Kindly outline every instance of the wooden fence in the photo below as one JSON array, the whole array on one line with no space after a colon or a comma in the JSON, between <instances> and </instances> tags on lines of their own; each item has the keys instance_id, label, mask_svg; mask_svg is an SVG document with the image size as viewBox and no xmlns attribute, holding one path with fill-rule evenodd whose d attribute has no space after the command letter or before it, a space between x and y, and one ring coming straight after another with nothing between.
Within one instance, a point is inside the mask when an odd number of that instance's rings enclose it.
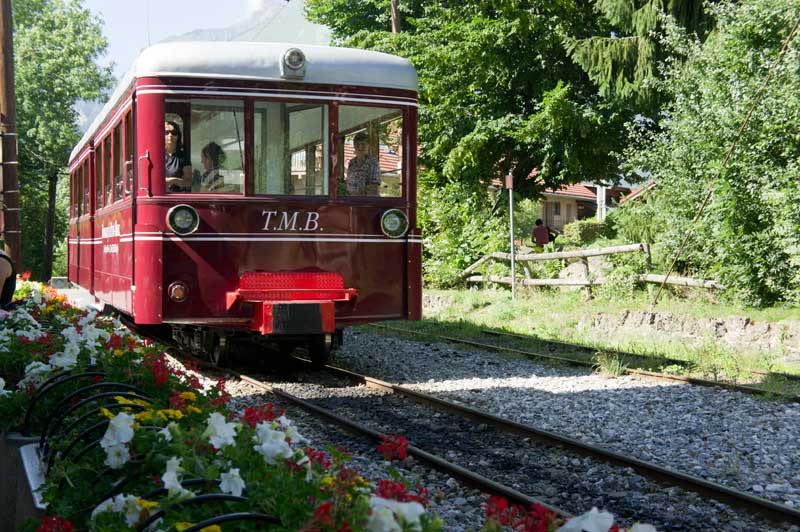
<instances>
[{"instance_id":1,"label":"wooden fence","mask_svg":"<svg viewBox=\"0 0 800 532\"><path fill-rule=\"evenodd\" d=\"M589 273L588 257L625 253L645 253L648 270L651 264L649 246L645 243L637 244L561 252L545 253L524 253L516 254L516 262L521 264L525 277L516 281L524 286L573 286L584 287L587 298L591 298L591 287L606 282L602 279L591 280ZM578 259L582 266L583 279L538 279L532 277L528 263L538 261L563 260ZM492 261L511 261L511 253L495 252L483 257L460 273L460 277L469 282L482 283L512 284L512 277L506 276L470 275L483 265L488 264ZM646 273L638 276L638 282L665 284L700 288L724 290L725 286L713 280L697 279L672 275L668 277L658 274Z\"/></svg>"}]
</instances>

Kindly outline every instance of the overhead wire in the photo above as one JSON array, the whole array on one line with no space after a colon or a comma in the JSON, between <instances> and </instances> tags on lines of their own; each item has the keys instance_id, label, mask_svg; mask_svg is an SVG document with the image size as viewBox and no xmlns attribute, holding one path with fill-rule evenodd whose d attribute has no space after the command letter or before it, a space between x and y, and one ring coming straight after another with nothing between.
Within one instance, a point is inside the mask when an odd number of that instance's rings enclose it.
<instances>
[{"instance_id":1,"label":"overhead wire","mask_svg":"<svg viewBox=\"0 0 800 532\"><path fill-rule=\"evenodd\" d=\"M791 30L784 41L781 49L772 64L765 79L756 95L751 106L725 156L712 182L716 182L726 167L733 152L742 136L751 117L762 98L764 91L772 78L777 67L788 48L789 44L795 35L800 24L800 16L797 17ZM695 225L708 205L714 192L713 186L707 192L688 228L674 257L651 303L651 307L655 307L670 275L695 229Z\"/></svg>"}]
</instances>

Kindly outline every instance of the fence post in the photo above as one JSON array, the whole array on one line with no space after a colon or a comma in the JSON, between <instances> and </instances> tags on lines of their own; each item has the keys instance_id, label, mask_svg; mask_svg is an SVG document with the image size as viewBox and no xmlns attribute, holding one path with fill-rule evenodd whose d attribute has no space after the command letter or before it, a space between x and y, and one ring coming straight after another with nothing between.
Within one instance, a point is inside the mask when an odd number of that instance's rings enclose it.
<instances>
[{"instance_id":1,"label":"fence post","mask_svg":"<svg viewBox=\"0 0 800 532\"><path fill-rule=\"evenodd\" d=\"M590 274L588 262L588 257L580 257L579 261L582 267L582 268L584 278L588 283ZM592 292L591 285L587 284L584 290L584 296L586 300L592 300Z\"/></svg>"}]
</instances>

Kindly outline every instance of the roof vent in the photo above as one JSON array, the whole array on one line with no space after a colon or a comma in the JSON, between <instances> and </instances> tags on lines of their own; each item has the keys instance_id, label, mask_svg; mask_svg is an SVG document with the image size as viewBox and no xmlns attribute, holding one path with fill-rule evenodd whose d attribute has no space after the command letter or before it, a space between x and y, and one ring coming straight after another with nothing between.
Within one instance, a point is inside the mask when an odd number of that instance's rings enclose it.
<instances>
[{"instance_id":1,"label":"roof vent","mask_svg":"<svg viewBox=\"0 0 800 532\"><path fill-rule=\"evenodd\" d=\"M285 79L301 79L305 77L306 71L306 58L304 52L297 48L290 48L284 52L281 64L281 77Z\"/></svg>"}]
</instances>

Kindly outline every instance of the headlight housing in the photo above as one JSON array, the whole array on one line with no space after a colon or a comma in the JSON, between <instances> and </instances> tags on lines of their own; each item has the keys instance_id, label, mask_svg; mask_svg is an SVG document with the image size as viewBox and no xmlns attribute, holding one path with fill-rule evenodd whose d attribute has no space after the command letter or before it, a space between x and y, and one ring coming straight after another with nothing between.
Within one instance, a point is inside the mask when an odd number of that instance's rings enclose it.
<instances>
[{"instance_id":1,"label":"headlight housing","mask_svg":"<svg viewBox=\"0 0 800 532\"><path fill-rule=\"evenodd\" d=\"M404 236L408 230L409 226L408 219L404 212L398 209L390 209L383 214L381 218L381 231L387 236L393 238L398 238Z\"/></svg>"},{"instance_id":2,"label":"headlight housing","mask_svg":"<svg viewBox=\"0 0 800 532\"><path fill-rule=\"evenodd\" d=\"M281 63L281 77L288 79L302 79L306 73L306 57L303 51L298 48L290 48L284 52Z\"/></svg>"},{"instance_id":3,"label":"headlight housing","mask_svg":"<svg viewBox=\"0 0 800 532\"><path fill-rule=\"evenodd\" d=\"M190 234L196 231L199 226L200 219L198 213L191 205L181 204L172 207L167 214L167 224L170 229L177 234L182 236Z\"/></svg>"}]
</instances>

